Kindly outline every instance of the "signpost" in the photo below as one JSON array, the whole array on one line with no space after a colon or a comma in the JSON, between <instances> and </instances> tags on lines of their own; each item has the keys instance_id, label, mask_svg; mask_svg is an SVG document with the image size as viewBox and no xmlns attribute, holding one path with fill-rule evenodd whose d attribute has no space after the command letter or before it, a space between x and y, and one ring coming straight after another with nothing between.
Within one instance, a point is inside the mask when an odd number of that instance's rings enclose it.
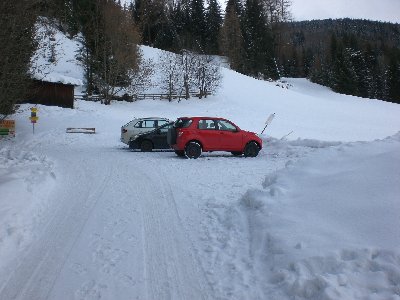
<instances>
[{"instance_id":1,"label":"signpost","mask_svg":"<svg viewBox=\"0 0 400 300\"><path fill-rule=\"evenodd\" d=\"M34 133L35 123L36 123L39 118L38 119L36 112L37 114L37 108L35 107L33 107L29 110L31 110L31 117L29 118L31 121L33 128L33 135Z\"/></svg>"},{"instance_id":2,"label":"signpost","mask_svg":"<svg viewBox=\"0 0 400 300\"><path fill-rule=\"evenodd\" d=\"M275 116L275 113L274 113L270 115L265 123L265 126L261 133L262 135L263 133L270 123L271 123Z\"/></svg>"},{"instance_id":3,"label":"signpost","mask_svg":"<svg viewBox=\"0 0 400 300\"><path fill-rule=\"evenodd\" d=\"M15 120L0 120L0 137L4 137L9 136L15 137Z\"/></svg>"}]
</instances>

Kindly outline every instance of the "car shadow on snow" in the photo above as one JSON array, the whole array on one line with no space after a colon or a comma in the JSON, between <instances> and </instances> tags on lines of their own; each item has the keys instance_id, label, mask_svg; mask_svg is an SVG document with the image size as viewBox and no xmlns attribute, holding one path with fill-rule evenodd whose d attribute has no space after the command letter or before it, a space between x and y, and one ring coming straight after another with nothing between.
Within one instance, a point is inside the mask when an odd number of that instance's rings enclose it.
<instances>
[{"instance_id":1,"label":"car shadow on snow","mask_svg":"<svg viewBox=\"0 0 400 300\"><path fill-rule=\"evenodd\" d=\"M236 156L228 152L203 152L199 158L196 159L200 159L221 158L242 159L249 158L253 159L257 159L257 157L246 157L243 155ZM117 150L120 150L126 152L139 153L152 155L150 154L155 153L174 153L174 149L153 149L152 151L146 152L142 151L139 149L132 149L128 147L118 147ZM187 159L187 157L185 156L180 156L174 155L173 158L180 159ZM168 156L169 159L172 156Z\"/></svg>"}]
</instances>

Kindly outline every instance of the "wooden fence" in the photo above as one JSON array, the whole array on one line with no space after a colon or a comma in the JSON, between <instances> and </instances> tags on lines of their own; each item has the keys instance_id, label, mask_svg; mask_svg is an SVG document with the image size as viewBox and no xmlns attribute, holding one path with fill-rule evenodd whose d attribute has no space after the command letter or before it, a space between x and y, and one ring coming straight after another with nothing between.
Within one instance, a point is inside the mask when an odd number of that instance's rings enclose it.
<instances>
[{"instance_id":1,"label":"wooden fence","mask_svg":"<svg viewBox=\"0 0 400 300\"><path fill-rule=\"evenodd\" d=\"M150 93L146 94L139 94L131 96L127 96L117 97L112 100L123 101L132 102L140 100L150 99L155 100L169 100L170 96L173 99L185 99L185 95L171 94L173 95L158 93ZM105 98L99 95L85 96L87 95L75 95L74 99L79 100L83 100L96 102L100 101ZM197 92L191 92L189 93L191 97L199 97L199 93ZM209 93L207 93L207 95L212 95Z\"/></svg>"}]
</instances>

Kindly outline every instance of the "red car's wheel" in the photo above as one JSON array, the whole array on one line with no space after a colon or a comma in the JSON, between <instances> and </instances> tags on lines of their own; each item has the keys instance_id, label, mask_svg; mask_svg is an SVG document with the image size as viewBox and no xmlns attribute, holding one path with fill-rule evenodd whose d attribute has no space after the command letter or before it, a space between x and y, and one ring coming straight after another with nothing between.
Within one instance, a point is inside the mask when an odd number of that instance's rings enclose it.
<instances>
[{"instance_id":1,"label":"red car's wheel","mask_svg":"<svg viewBox=\"0 0 400 300\"><path fill-rule=\"evenodd\" d=\"M260 149L256 142L249 142L245 147L244 152L244 156L247 157L256 157L258 154L260 150Z\"/></svg>"},{"instance_id":2,"label":"red car's wheel","mask_svg":"<svg viewBox=\"0 0 400 300\"><path fill-rule=\"evenodd\" d=\"M201 154L202 153L202 149L200 144L196 142L190 142L186 145L185 150L185 154L187 158L194 159L198 158Z\"/></svg>"}]
</instances>

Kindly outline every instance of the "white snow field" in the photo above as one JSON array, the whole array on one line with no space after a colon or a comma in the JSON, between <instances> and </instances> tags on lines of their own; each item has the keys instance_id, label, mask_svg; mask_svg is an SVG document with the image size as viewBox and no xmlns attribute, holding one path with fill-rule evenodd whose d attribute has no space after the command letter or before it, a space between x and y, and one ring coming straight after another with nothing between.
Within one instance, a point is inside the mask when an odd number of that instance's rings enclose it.
<instances>
[{"instance_id":1,"label":"white snow field","mask_svg":"<svg viewBox=\"0 0 400 300\"><path fill-rule=\"evenodd\" d=\"M400 299L400 106L386 102L341 95L302 79L286 79L289 89L223 69L223 85L215 96L178 102L147 100L133 103L113 102L110 106L77 100L75 110L38 105L38 122L33 133L29 118L31 104L22 105L12 118L16 119L16 138L0 140L0 299L150 299ZM147 153L132 151L119 141L120 127L135 117L158 116L174 119L181 116L205 115L227 117L244 129L261 132L266 118L275 111L276 117L263 135L264 147L257 158L234 157L224 152L207 153L195 160L183 159L168 151ZM65 133L67 127L96 127L96 134ZM146 56L154 56L157 50L143 47Z\"/></svg>"}]
</instances>

